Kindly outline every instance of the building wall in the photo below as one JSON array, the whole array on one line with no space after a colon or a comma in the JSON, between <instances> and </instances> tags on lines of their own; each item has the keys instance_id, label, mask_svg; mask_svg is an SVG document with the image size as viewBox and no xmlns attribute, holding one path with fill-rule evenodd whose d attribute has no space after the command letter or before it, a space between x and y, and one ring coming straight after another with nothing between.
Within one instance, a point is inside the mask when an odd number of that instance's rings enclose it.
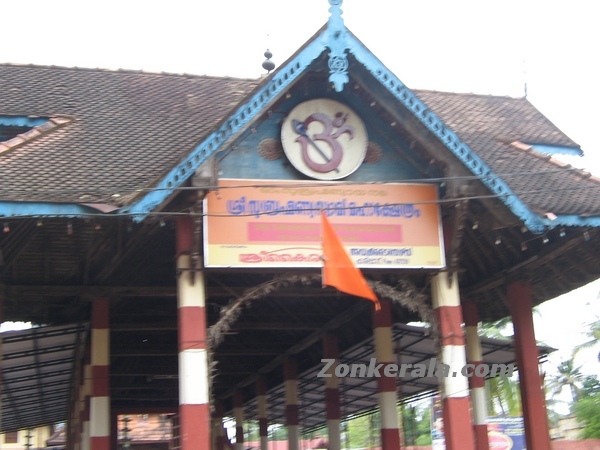
<instances>
[{"instance_id":1,"label":"building wall","mask_svg":"<svg viewBox=\"0 0 600 450\"><path fill-rule=\"evenodd\" d=\"M0 448L4 450L25 450L28 441L27 436L28 432L31 436L29 442L31 445L31 449L46 448L46 442L49 438L51 434L51 427L49 426L29 430L19 430L17 436L17 443L6 443L7 435L5 434L0 435Z\"/></svg>"}]
</instances>

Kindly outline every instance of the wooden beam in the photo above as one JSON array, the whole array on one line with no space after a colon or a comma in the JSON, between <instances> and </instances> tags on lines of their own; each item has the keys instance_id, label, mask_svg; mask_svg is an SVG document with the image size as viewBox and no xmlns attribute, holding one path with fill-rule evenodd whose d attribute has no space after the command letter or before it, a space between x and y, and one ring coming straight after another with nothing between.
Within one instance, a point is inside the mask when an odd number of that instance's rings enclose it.
<instances>
[{"instance_id":1,"label":"wooden beam","mask_svg":"<svg viewBox=\"0 0 600 450\"><path fill-rule=\"evenodd\" d=\"M310 323L303 323L299 322L295 323L273 322L257 322L255 323L249 322L247 323L238 323L233 326L232 331L237 330L256 330L275 331L279 330L288 331L318 330L322 327L314 322Z\"/></svg>"},{"instance_id":2,"label":"wooden beam","mask_svg":"<svg viewBox=\"0 0 600 450\"><path fill-rule=\"evenodd\" d=\"M466 297L475 298L476 294L482 293L490 289L496 288L506 283L507 277L511 276L518 271L533 270L545 265L547 263L554 260L575 248L581 244L581 237L577 236L562 245L544 253L536 255L513 266L505 269L493 276L482 282L472 286L464 288L463 292ZM590 233L595 238L597 234L590 231Z\"/></svg>"},{"instance_id":3,"label":"wooden beam","mask_svg":"<svg viewBox=\"0 0 600 450\"><path fill-rule=\"evenodd\" d=\"M222 397L224 399L232 396L235 391L255 382L259 374L266 374L272 371L282 364L287 357L294 355L310 347L321 340L323 335L326 331L333 330L350 321L359 315L364 314L367 309L367 302L360 302L328 322L319 329L315 331L308 336L278 355L276 357L253 374L241 381L224 393Z\"/></svg>"},{"instance_id":4,"label":"wooden beam","mask_svg":"<svg viewBox=\"0 0 600 450\"><path fill-rule=\"evenodd\" d=\"M109 297L119 296L128 297L176 297L176 289L175 285L171 286L96 286L71 285L4 285L5 299L25 296L46 297L68 297L72 296Z\"/></svg>"}]
</instances>

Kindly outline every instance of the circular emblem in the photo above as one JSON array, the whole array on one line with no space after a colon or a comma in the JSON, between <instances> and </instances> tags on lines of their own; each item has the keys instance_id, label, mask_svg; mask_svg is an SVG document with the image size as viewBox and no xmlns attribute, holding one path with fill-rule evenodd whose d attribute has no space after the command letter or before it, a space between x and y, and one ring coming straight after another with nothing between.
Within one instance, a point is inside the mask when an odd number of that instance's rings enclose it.
<instances>
[{"instance_id":1,"label":"circular emblem","mask_svg":"<svg viewBox=\"0 0 600 450\"><path fill-rule=\"evenodd\" d=\"M362 121L354 111L345 105L336 101L327 99L316 99L304 102L294 107L282 124L281 137L284 151L288 159L297 170L310 177L321 180L334 180L343 178L356 171L363 161L365 156L368 142L366 130Z\"/></svg>"}]
</instances>

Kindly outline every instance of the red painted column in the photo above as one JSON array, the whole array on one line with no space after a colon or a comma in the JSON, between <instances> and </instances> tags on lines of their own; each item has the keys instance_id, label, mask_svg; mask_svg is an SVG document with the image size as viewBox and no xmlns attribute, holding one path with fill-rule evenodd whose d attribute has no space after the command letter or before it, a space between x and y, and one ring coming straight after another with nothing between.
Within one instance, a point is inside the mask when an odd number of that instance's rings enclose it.
<instances>
[{"instance_id":1,"label":"red painted column","mask_svg":"<svg viewBox=\"0 0 600 450\"><path fill-rule=\"evenodd\" d=\"M223 424L223 418L224 414L222 402L216 400L215 404L214 425L213 429L215 434L215 450L225 450L225 430Z\"/></svg>"},{"instance_id":2,"label":"red painted column","mask_svg":"<svg viewBox=\"0 0 600 450\"><path fill-rule=\"evenodd\" d=\"M395 356L393 351L392 328L393 322L391 308L391 304L388 300L380 299L381 309L378 311L374 311L373 320L375 352L377 364L383 364L380 371L380 375L377 380L378 386L378 399L380 411L381 423L381 446L382 450L397 450L401 448L397 407L396 383L397 379L396 373L392 376L385 376L385 367L391 364L395 364Z\"/></svg>"},{"instance_id":3,"label":"red painted column","mask_svg":"<svg viewBox=\"0 0 600 450\"><path fill-rule=\"evenodd\" d=\"M299 411L297 385L297 369L295 360L289 358L284 361L284 372L285 394L286 404L285 408L286 416L286 424L288 436L288 450L299 450Z\"/></svg>"},{"instance_id":4,"label":"red painted column","mask_svg":"<svg viewBox=\"0 0 600 450\"><path fill-rule=\"evenodd\" d=\"M538 352L535 337L532 313L533 303L533 296L531 283L527 281L516 281L508 285L507 292L509 307L514 327L517 364L519 372L520 388L527 448L537 450L550 450L550 441L544 393L542 386L538 360Z\"/></svg>"},{"instance_id":5,"label":"red painted column","mask_svg":"<svg viewBox=\"0 0 600 450\"><path fill-rule=\"evenodd\" d=\"M90 450L90 400L92 381L91 354L91 343L88 343L85 348L84 358L82 372L83 372L80 399L81 401L79 426L77 444L75 448L77 450Z\"/></svg>"},{"instance_id":6,"label":"red painted column","mask_svg":"<svg viewBox=\"0 0 600 450\"><path fill-rule=\"evenodd\" d=\"M210 417L208 391L208 374L206 344L206 332L204 275L199 267L192 267L192 252L194 240L194 222L191 216L178 217L176 231L178 317L179 339L179 413L181 450L210 450Z\"/></svg>"},{"instance_id":7,"label":"red painted column","mask_svg":"<svg viewBox=\"0 0 600 450\"><path fill-rule=\"evenodd\" d=\"M0 426L2 422L3 413L4 415L2 400L2 391L3 387L2 382L2 364L0 364ZM4 323L3 322L4 314L3 315L4 298L2 294L0 294L0 324ZM3 359L4 354L3 343L3 338L0 332L0 363ZM0 430L1 432L1 425Z\"/></svg>"},{"instance_id":8,"label":"red painted column","mask_svg":"<svg viewBox=\"0 0 600 450\"><path fill-rule=\"evenodd\" d=\"M235 419L236 425L236 437L235 450L244 450L244 431L243 427L244 415L244 406L243 397L240 391L236 391L233 396L233 414Z\"/></svg>"},{"instance_id":9,"label":"red painted column","mask_svg":"<svg viewBox=\"0 0 600 450\"><path fill-rule=\"evenodd\" d=\"M92 301L92 328L91 351L91 377L90 416L90 450L109 450L111 445L110 438L110 389L109 378L110 360L109 300L106 298L97 298Z\"/></svg>"},{"instance_id":10,"label":"red painted column","mask_svg":"<svg viewBox=\"0 0 600 450\"><path fill-rule=\"evenodd\" d=\"M118 449L119 447L119 425L118 414L116 413L111 413L111 449Z\"/></svg>"},{"instance_id":11,"label":"red painted column","mask_svg":"<svg viewBox=\"0 0 600 450\"><path fill-rule=\"evenodd\" d=\"M266 382L263 376L259 376L256 381L256 390L257 400L258 416L259 428L260 446L261 450L268 450L268 430L267 407L267 389Z\"/></svg>"},{"instance_id":12,"label":"red painted column","mask_svg":"<svg viewBox=\"0 0 600 450\"><path fill-rule=\"evenodd\" d=\"M445 441L447 450L475 450L474 435L471 420L468 379L461 372L466 364L465 340L462 327L463 320L458 287L458 281L456 275L450 282L448 272L440 272L432 278L432 298L434 310L437 319L441 341L441 363L448 366L448 376L441 377L441 391L443 406L443 417Z\"/></svg>"},{"instance_id":13,"label":"red painted column","mask_svg":"<svg viewBox=\"0 0 600 450\"><path fill-rule=\"evenodd\" d=\"M330 376L325 378L325 400L327 428L328 430L329 450L341 450L341 432L340 425L341 415L339 385L339 380L335 373L335 369L338 363L339 355L338 340L336 336L330 333L326 333L323 338L323 357L326 359L332 359L336 362L330 366L327 373Z\"/></svg>"},{"instance_id":14,"label":"red painted column","mask_svg":"<svg viewBox=\"0 0 600 450\"><path fill-rule=\"evenodd\" d=\"M462 303L462 308L465 324L467 358L467 362L474 365L473 375L469 379L470 395L471 399L473 420L473 428L477 450L489 450L489 442L487 428L487 404L485 386L485 377L477 375L477 367L483 365L483 358L480 340L478 332L479 317L476 302L467 300Z\"/></svg>"}]
</instances>

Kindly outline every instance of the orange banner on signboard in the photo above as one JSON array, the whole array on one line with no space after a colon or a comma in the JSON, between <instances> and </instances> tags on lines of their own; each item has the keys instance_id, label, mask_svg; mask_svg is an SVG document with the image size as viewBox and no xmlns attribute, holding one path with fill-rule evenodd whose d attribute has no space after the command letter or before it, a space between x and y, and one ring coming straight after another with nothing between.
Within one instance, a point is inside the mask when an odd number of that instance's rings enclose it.
<instances>
[{"instance_id":1,"label":"orange banner on signboard","mask_svg":"<svg viewBox=\"0 0 600 450\"><path fill-rule=\"evenodd\" d=\"M204 251L206 267L318 267L322 266L321 255L320 215L323 210L357 266L363 268L442 268L444 264L440 217L436 186L428 184L333 184L324 182L272 181L235 179L221 179L218 191L212 191L206 196L204 206Z\"/></svg>"}]
</instances>

